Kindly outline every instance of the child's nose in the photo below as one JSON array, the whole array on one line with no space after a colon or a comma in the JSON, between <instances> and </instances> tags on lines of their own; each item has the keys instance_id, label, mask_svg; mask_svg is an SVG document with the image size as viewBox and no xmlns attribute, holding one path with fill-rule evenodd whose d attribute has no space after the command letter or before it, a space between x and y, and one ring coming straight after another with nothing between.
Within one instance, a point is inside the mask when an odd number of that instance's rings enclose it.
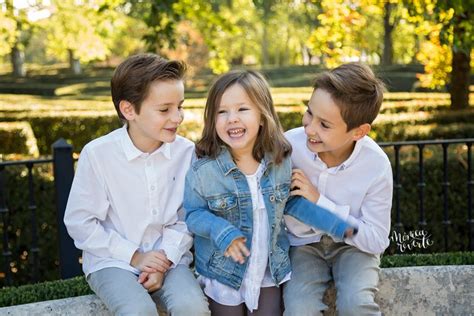
<instances>
[{"instance_id":1,"label":"child's nose","mask_svg":"<svg viewBox=\"0 0 474 316\"><path fill-rule=\"evenodd\" d=\"M314 124L309 123L309 124L304 125L305 133L308 135L315 135L316 133L316 128L314 128Z\"/></svg>"},{"instance_id":2,"label":"child's nose","mask_svg":"<svg viewBox=\"0 0 474 316\"><path fill-rule=\"evenodd\" d=\"M236 112L230 112L228 116L228 122L230 123L237 122L238 120L238 116Z\"/></svg>"},{"instance_id":3,"label":"child's nose","mask_svg":"<svg viewBox=\"0 0 474 316\"><path fill-rule=\"evenodd\" d=\"M180 110L176 110L171 119L173 122L177 123L181 123L181 120L182 122L184 116L182 111Z\"/></svg>"}]
</instances>

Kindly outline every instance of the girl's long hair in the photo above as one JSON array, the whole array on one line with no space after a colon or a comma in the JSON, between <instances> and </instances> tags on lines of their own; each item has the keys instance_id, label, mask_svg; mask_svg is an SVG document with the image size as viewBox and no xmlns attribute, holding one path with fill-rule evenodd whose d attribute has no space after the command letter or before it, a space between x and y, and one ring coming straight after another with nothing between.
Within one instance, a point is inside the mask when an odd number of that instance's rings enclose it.
<instances>
[{"instance_id":1,"label":"girl's long hair","mask_svg":"<svg viewBox=\"0 0 474 316\"><path fill-rule=\"evenodd\" d=\"M284 136L282 128L274 107L273 102L268 84L261 74L255 71L231 71L219 77L213 84L209 91L204 114L204 127L201 140L196 143L196 153L198 157L207 157L216 158L221 150L222 146L228 146L217 136L216 125L216 117L222 96L227 89L235 84L240 85L246 92L251 101L257 106L262 115L262 122L253 151L253 156L257 161L261 161L266 153L270 154L274 162L278 164L287 156L291 153L291 146Z\"/></svg>"}]
</instances>

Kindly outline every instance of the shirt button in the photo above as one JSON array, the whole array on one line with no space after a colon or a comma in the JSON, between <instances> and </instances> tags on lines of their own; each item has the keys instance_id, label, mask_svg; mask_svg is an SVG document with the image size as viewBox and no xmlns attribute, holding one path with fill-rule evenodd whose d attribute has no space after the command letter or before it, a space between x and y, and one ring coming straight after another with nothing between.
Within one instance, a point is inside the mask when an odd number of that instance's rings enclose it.
<instances>
[{"instance_id":1,"label":"shirt button","mask_svg":"<svg viewBox=\"0 0 474 316\"><path fill-rule=\"evenodd\" d=\"M153 192L155 190L155 186L152 185L150 188Z\"/></svg>"},{"instance_id":2,"label":"shirt button","mask_svg":"<svg viewBox=\"0 0 474 316\"><path fill-rule=\"evenodd\" d=\"M157 215L157 210L155 209L153 209L152 212L153 215Z\"/></svg>"},{"instance_id":3,"label":"shirt button","mask_svg":"<svg viewBox=\"0 0 474 316\"><path fill-rule=\"evenodd\" d=\"M147 167L150 167L151 166L151 162L149 160L146 164Z\"/></svg>"}]
</instances>

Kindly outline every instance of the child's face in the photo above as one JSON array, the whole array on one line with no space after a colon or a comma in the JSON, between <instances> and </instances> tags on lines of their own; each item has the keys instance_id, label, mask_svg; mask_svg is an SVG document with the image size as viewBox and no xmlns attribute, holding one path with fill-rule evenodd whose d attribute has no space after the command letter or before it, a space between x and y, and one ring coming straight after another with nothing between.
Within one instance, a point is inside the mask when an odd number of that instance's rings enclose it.
<instances>
[{"instance_id":1,"label":"child's face","mask_svg":"<svg viewBox=\"0 0 474 316\"><path fill-rule=\"evenodd\" d=\"M227 89L223 94L217 111L216 122L216 130L220 139L230 147L233 154L240 154L252 152L259 131L261 120L261 112L256 105L252 102L243 88L238 84L234 84Z\"/></svg>"},{"instance_id":2,"label":"child's face","mask_svg":"<svg viewBox=\"0 0 474 316\"><path fill-rule=\"evenodd\" d=\"M184 100L184 83L180 80L169 80L167 81L156 81L151 83L147 97L143 101L140 108L140 112L138 115L134 110L130 119L127 117L129 125L129 132L133 142L139 149L145 152L151 152L157 149L164 143L169 143L174 141L176 137L178 127L183 119L183 115L182 104Z\"/></svg>"},{"instance_id":3,"label":"child's face","mask_svg":"<svg viewBox=\"0 0 474 316\"><path fill-rule=\"evenodd\" d=\"M309 150L315 153L328 153L336 157L346 155L347 151L351 151L354 143L354 130L347 131L347 126L343 119L339 108L333 101L331 96L327 91L320 89L316 89L313 93L309 102L307 110L303 117L303 124L307 138L307 146Z\"/></svg>"}]
</instances>

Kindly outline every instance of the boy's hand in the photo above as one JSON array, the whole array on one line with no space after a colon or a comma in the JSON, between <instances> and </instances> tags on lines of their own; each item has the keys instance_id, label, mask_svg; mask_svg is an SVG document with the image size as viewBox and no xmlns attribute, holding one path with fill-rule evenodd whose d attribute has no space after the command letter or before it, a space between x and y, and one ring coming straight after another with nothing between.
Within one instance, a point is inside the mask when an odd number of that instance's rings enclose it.
<instances>
[{"instance_id":1,"label":"boy's hand","mask_svg":"<svg viewBox=\"0 0 474 316\"><path fill-rule=\"evenodd\" d=\"M149 293L159 290L162 287L164 278L164 273L158 272L150 273L146 272L142 272L139 276L138 281L144 288L148 290Z\"/></svg>"},{"instance_id":2,"label":"boy's hand","mask_svg":"<svg viewBox=\"0 0 474 316\"><path fill-rule=\"evenodd\" d=\"M232 257L232 259L236 262L243 264L245 261L245 257L249 257L250 253L245 244L246 239L243 237L233 240L232 242L227 249L224 254L227 257Z\"/></svg>"},{"instance_id":3,"label":"boy's hand","mask_svg":"<svg viewBox=\"0 0 474 316\"><path fill-rule=\"evenodd\" d=\"M168 259L166 255L163 250L156 251L150 251L145 253L141 253L136 251L132 257L130 264L134 267L141 271L151 273L158 272L165 273L170 267L172 263Z\"/></svg>"},{"instance_id":4,"label":"boy's hand","mask_svg":"<svg viewBox=\"0 0 474 316\"><path fill-rule=\"evenodd\" d=\"M311 182L306 176L302 170L298 169L293 169L292 174L292 178L290 195L293 196L297 195L301 196L314 203L315 203L319 200L320 194L318 190Z\"/></svg>"},{"instance_id":5,"label":"boy's hand","mask_svg":"<svg viewBox=\"0 0 474 316\"><path fill-rule=\"evenodd\" d=\"M353 237L357 234L358 230L357 228L350 228L346 229L346 230L344 234L344 238L349 238Z\"/></svg>"}]
</instances>

